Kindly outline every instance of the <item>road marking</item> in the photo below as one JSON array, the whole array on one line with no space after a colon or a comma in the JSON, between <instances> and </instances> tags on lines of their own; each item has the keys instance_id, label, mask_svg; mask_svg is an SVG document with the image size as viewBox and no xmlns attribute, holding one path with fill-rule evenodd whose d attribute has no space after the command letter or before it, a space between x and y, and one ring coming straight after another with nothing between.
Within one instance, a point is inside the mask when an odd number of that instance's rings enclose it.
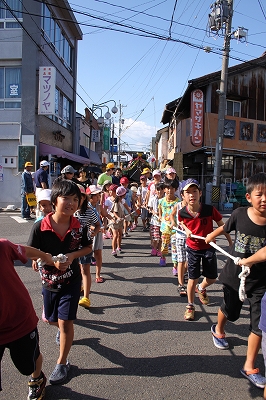
<instances>
[{"instance_id":1,"label":"road marking","mask_svg":"<svg viewBox=\"0 0 266 400\"><path fill-rule=\"evenodd\" d=\"M19 223L27 223L29 222L21 217L17 216L12 216L10 217Z\"/></svg>"}]
</instances>

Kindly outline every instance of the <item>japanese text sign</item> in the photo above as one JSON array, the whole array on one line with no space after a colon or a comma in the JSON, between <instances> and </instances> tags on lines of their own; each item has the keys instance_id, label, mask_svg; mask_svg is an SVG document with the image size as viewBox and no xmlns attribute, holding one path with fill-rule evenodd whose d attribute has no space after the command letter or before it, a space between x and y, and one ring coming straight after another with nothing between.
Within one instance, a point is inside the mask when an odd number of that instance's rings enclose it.
<instances>
[{"instance_id":1,"label":"japanese text sign","mask_svg":"<svg viewBox=\"0 0 266 400\"><path fill-rule=\"evenodd\" d=\"M55 114L55 85L56 71L55 67L39 67L39 101L38 114L45 115L51 115Z\"/></svg>"},{"instance_id":2,"label":"japanese text sign","mask_svg":"<svg viewBox=\"0 0 266 400\"><path fill-rule=\"evenodd\" d=\"M202 145L203 141L203 130L204 124L203 126L204 118L204 105L203 101L204 101L203 93L201 90L197 89L191 93L191 141L192 145L198 147Z\"/></svg>"}]
</instances>

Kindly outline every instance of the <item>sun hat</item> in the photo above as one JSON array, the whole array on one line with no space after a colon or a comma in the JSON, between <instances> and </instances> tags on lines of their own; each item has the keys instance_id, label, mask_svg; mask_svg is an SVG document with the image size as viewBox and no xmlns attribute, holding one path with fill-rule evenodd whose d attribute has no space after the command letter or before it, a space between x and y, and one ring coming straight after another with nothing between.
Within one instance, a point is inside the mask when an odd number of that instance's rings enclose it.
<instances>
[{"instance_id":1,"label":"sun hat","mask_svg":"<svg viewBox=\"0 0 266 400\"><path fill-rule=\"evenodd\" d=\"M124 187L121 186L117 188L116 191L116 195L119 196L124 196L122 195L126 194L127 191L126 190Z\"/></svg>"},{"instance_id":2,"label":"sun hat","mask_svg":"<svg viewBox=\"0 0 266 400\"><path fill-rule=\"evenodd\" d=\"M137 193L138 189L136 186L132 186L130 189L132 192Z\"/></svg>"},{"instance_id":3,"label":"sun hat","mask_svg":"<svg viewBox=\"0 0 266 400\"><path fill-rule=\"evenodd\" d=\"M155 175L160 176L161 176L161 171L159 170L154 170L152 174L153 176L157 176Z\"/></svg>"},{"instance_id":4,"label":"sun hat","mask_svg":"<svg viewBox=\"0 0 266 400\"><path fill-rule=\"evenodd\" d=\"M25 165L25 167L33 167L33 164L30 162L26 162Z\"/></svg>"},{"instance_id":5,"label":"sun hat","mask_svg":"<svg viewBox=\"0 0 266 400\"><path fill-rule=\"evenodd\" d=\"M50 202L51 200L51 189L42 189L44 190L40 190L37 196L37 203L39 203L41 201L46 200Z\"/></svg>"},{"instance_id":6,"label":"sun hat","mask_svg":"<svg viewBox=\"0 0 266 400\"><path fill-rule=\"evenodd\" d=\"M111 186L112 182L108 180L106 180L105 182L104 180L102 187L103 187L108 184L110 184Z\"/></svg>"},{"instance_id":7,"label":"sun hat","mask_svg":"<svg viewBox=\"0 0 266 400\"><path fill-rule=\"evenodd\" d=\"M114 163L108 163L106 166L106 170L115 169L115 167Z\"/></svg>"},{"instance_id":8,"label":"sun hat","mask_svg":"<svg viewBox=\"0 0 266 400\"><path fill-rule=\"evenodd\" d=\"M43 167L51 165L50 164L47 160L43 160L40 162L40 166Z\"/></svg>"},{"instance_id":9,"label":"sun hat","mask_svg":"<svg viewBox=\"0 0 266 400\"><path fill-rule=\"evenodd\" d=\"M190 178L182 182L181 186L182 188L182 190L186 190L191 186L197 186L199 189L199 185L200 186L198 181L194 179Z\"/></svg>"},{"instance_id":10,"label":"sun hat","mask_svg":"<svg viewBox=\"0 0 266 400\"><path fill-rule=\"evenodd\" d=\"M98 186L94 185L90 185L86 190L86 193L89 194L97 194L101 192L103 190Z\"/></svg>"},{"instance_id":11,"label":"sun hat","mask_svg":"<svg viewBox=\"0 0 266 400\"><path fill-rule=\"evenodd\" d=\"M167 174L174 173L176 174L176 170L172 167L168 167L170 168L167 168L165 173Z\"/></svg>"},{"instance_id":12,"label":"sun hat","mask_svg":"<svg viewBox=\"0 0 266 400\"><path fill-rule=\"evenodd\" d=\"M142 174L146 174L151 172L151 170L150 169L146 167L146 168L143 169Z\"/></svg>"},{"instance_id":13,"label":"sun hat","mask_svg":"<svg viewBox=\"0 0 266 400\"><path fill-rule=\"evenodd\" d=\"M141 175L140 178L140 180L147 179L145 175Z\"/></svg>"},{"instance_id":14,"label":"sun hat","mask_svg":"<svg viewBox=\"0 0 266 400\"><path fill-rule=\"evenodd\" d=\"M123 177L120 179L120 183L129 183L129 179L127 177Z\"/></svg>"},{"instance_id":15,"label":"sun hat","mask_svg":"<svg viewBox=\"0 0 266 400\"><path fill-rule=\"evenodd\" d=\"M111 184L109 188L109 190L113 191L117 191L115 190L120 186L113 184Z\"/></svg>"},{"instance_id":16,"label":"sun hat","mask_svg":"<svg viewBox=\"0 0 266 400\"><path fill-rule=\"evenodd\" d=\"M80 184L76 184L80 190L80 191L82 194L86 194L85 188L81 185Z\"/></svg>"},{"instance_id":17,"label":"sun hat","mask_svg":"<svg viewBox=\"0 0 266 400\"><path fill-rule=\"evenodd\" d=\"M72 173L74 174L76 171L71 165L69 165L65 166L61 171L61 174Z\"/></svg>"}]
</instances>

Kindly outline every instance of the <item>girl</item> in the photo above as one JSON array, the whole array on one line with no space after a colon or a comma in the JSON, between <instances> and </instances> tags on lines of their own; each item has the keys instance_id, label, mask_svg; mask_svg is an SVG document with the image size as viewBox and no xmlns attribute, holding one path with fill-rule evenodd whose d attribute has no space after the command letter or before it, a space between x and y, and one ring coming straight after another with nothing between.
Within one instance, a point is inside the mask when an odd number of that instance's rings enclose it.
<instances>
[{"instance_id":1,"label":"girl","mask_svg":"<svg viewBox=\"0 0 266 400\"><path fill-rule=\"evenodd\" d=\"M151 232L151 242L152 246L151 255L153 256L157 256L161 257L161 250L160 252L161 244L160 223L159 218L158 220L159 214L158 209L159 199L160 199L164 197L164 184L162 183L157 183L155 187L155 195L152 197L150 205L151 211L152 213L150 230Z\"/></svg>"},{"instance_id":2,"label":"girl","mask_svg":"<svg viewBox=\"0 0 266 400\"><path fill-rule=\"evenodd\" d=\"M106 208L105 203L106 200L109 196L109 189L111 185L111 183L110 181L106 181L103 183L101 197L100 203L102 208ZM107 219L105 216L103 219L103 239L109 239L111 238L108 230L107 229Z\"/></svg>"},{"instance_id":3,"label":"girl","mask_svg":"<svg viewBox=\"0 0 266 400\"><path fill-rule=\"evenodd\" d=\"M112 255L116 257L121 251L121 245L123 230L123 224L125 216L123 202L125 201L124 199L127 192L126 190L127 189L122 186L121 186L116 189L116 196L114 200L114 203L110 211L110 215L115 218L115 221L112 228L113 232L112 249Z\"/></svg>"}]
</instances>

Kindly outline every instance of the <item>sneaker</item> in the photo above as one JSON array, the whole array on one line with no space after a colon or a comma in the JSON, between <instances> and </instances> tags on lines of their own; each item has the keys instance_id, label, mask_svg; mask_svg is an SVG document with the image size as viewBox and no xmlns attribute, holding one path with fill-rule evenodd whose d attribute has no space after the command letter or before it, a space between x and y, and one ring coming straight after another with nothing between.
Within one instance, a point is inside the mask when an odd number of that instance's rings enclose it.
<instances>
[{"instance_id":1,"label":"sneaker","mask_svg":"<svg viewBox=\"0 0 266 400\"><path fill-rule=\"evenodd\" d=\"M151 253L152 256L156 256L157 254L157 250L154 248L152 248Z\"/></svg>"},{"instance_id":2,"label":"sneaker","mask_svg":"<svg viewBox=\"0 0 266 400\"><path fill-rule=\"evenodd\" d=\"M194 320L195 308L194 306L189 304L189 305L186 306L186 310L184 315L184 319L189 321L193 321Z\"/></svg>"},{"instance_id":3,"label":"sneaker","mask_svg":"<svg viewBox=\"0 0 266 400\"><path fill-rule=\"evenodd\" d=\"M187 291L185 286L181 285L178 286L178 291L180 296L183 297L187 296Z\"/></svg>"},{"instance_id":4,"label":"sneaker","mask_svg":"<svg viewBox=\"0 0 266 400\"><path fill-rule=\"evenodd\" d=\"M173 267L172 272L173 276L177 276L178 274L177 268Z\"/></svg>"},{"instance_id":5,"label":"sneaker","mask_svg":"<svg viewBox=\"0 0 266 400\"><path fill-rule=\"evenodd\" d=\"M27 400L40 400L44 398L45 392L45 387L47 379L46 378L43 372L41 372L41 376L39 379L35 380L30 380L28 383L29 391Z\"/></svg>"},{"instance_id":6,"label":"sneaker","mask_svg":"<svg viewBox=\"0 0 266 400\"><path fill-rule=\"evenodd\" d=\"M229 345L225 337L225 334L216 334L216 324L213 324L211 328L212 338L213 336L213 342L216 347L220 349L228 349L229 347Z\"/></svg>"},{"instance_id":7,"label":"sneaker","mask_svg":"<svg viewBox=\"0 0 266 400\"><path fill-rule=\"evenodd\" d=\"M60 346L60 330L58 329L56 336L56 340L55 338L56 344Z\"/></svg>"},{"instance_id":8,"label":"sneaker","mask_svg":"<svg viewBox=\"0 0 266 400\"><path fill-rule=\"evenodd\" d=\"M158 257L162 257L162 255L161 251L157 250L157 255Z\"/></svg>"},{"instance_id":9,"label":"sneaker","mask_svg":"<svg viewBox=\"0 0 266 400\"><path fill-rule=\"evenodd\" d=\"M207 294L206 289L205 289L201 291L199 291L198 286L200 285L197 285L196 288L196 292L198 293L199 299L202 304L207 305L209 304L209 299Z\"/></svg>"},{"instance_id":10,"label":"sneaker","mask_svg":"<svg viewBox=\"0 0 266 400\"><path fill-rule=\"evenodd\" d=\"M70 369L70 362L69 364L68 360L66 364L57 364L49 378L49 382L52 384L60 384L64 382L67 378L68 373Z\"/></svg>"},{"instance_id":11,"label":"sneaker","mask_svg":"<svg viewBox=\"0 0 266 400\"><path fill-rule=\"evenodd\" d=\"M82 297L79 302L79 305L85 308L89 308L90 306L90 299L86 297Z\"/></svg>"},{"instance_id":12,"label":"sneaker","mask_svg":"<svg viewBox=\"0 0 266 400\"><path fill-rule=\"evenodd\" d=\"M160 260L160 261L159 265L162 266L166 266L166 261L165 257L161 257Z\"/></svg>"},{"instance_id":13,"label":"sneaker","mask_svg":"<svg viewBox=\"0 0 266 400\"><path fill-rule=\"evenodd\" d=\"M116 251L117 255L120 255L121 251L121 248L117 248Z\"/></svg>"},{"instance_id":14,"label":"sneaker","mask_svg":"<svg viewBox=\"0 0 266 400\"><path fill-rule=\"evenodd\" d=\"M106 235L108 234L103 234L103 239L107 239L110 238Z\"/></svg>"},{"instance_id":15,"label":"sneaker","mask_svg":"<svg viewBox=\"0 0 266 400\"><path fill-rule=\"evenodd\" d=\"M266 378L262 376L259 372L259 368L255 368L255 369L248 371L246 371L242 369L240 371L241 374L245 377L253 384L257 387L264 389L266 384Z\"/></svg>"},{"instance_id":16,"label":"sneaker","mask_svg":"<svg viewBox=\"0 0 266 400\"><path fill-rule=\"evenodd\" d=\"M117 257L117 252L116 251L112 251L111 255L112 253L112 256Z\"/></svg>"}]
</instances>

